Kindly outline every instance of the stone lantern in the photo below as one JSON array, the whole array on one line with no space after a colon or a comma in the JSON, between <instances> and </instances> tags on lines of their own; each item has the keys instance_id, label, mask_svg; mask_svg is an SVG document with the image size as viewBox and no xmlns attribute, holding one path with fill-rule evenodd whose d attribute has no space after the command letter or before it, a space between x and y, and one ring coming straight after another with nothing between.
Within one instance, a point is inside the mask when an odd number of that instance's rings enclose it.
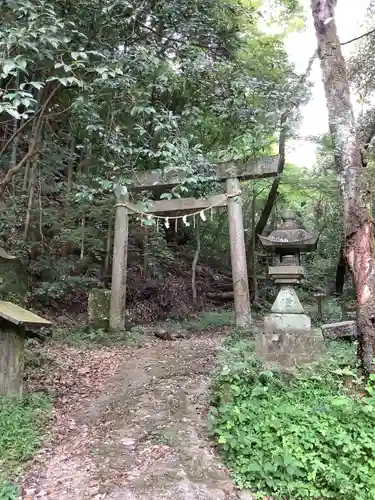
<instances>
[{"instance_id":1,"label":"stone lantern","mask_svg":"<svg viewBox=\"0 0 375 500\"><path fill-rule=\"evenodd\" d=\"M274 353L282 356L285 362L295 358L298 352L298 358L304 357L304 353L311 351L311 346L309 340L311 336L311 319L306 315L295 290L296 286L304 275L304 269L301 263L301 254L315 250L318 242L318 235L314 235L298 227L296 220L296 213L286 209L282 216L282 224L267 236L258 236L265 251L274 254L274 265L269 267L269 274L280 287L277 297L271 309L271 313L264 318L264 334L262 340L262 350L267 354Z\"/></svg>"}]
</instances>

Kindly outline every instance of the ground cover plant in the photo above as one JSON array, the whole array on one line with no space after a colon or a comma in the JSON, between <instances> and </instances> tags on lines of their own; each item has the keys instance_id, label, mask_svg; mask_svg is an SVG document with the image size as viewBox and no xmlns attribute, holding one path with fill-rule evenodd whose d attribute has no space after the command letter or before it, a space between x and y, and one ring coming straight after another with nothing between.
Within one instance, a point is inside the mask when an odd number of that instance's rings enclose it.
<instances>
[{"instance_id":1,"label":"ground cover plant","mask_svg":"<svg viewBox=\"0 0 375 500\"><path fill-rule=\"evenodd\" d=\"M30 459L41 444L45 434L46 426L50 416L51 408L50 400L47 396L39 394L27 395L22 398L12 398L0 397L0 500L16 500L19 496L18 488L9 482L10 477L14 478L21 472L24 464Z\"/></svg>"},{"instance_id":2,"label":"ground cover plant","mask_svg":"<svg viewBox=\"0 0 375 500\"><path fill-rule=\"evenodd\" d=\"M371 381L363 388L361 379L357 377L355 369L355 350L352 344L333 344L328 347L325 359L314 365L289 371L276 367L268 367L255 354L251 342L243 340L233 346L227 347L222 359L222 366L213 384L213 406L209 415L213 434L237 485L257 491L259 498L269 494L274 498L326 498L366 500L375 498L375 447L374 436L375 414L375 400Z\"/></svg>"}]
</instances>

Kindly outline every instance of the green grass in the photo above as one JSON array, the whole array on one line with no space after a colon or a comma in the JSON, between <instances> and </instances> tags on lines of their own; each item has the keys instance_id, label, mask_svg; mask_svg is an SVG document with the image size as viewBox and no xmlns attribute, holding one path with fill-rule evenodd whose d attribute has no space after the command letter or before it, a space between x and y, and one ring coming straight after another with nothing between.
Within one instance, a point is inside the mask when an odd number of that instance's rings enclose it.
<instances>
[{"instance_id":1,"label":"green grass","mask_svg":"<svg viewBox=\"0 0 375 500\"><path fill-rule=\"evenodd\" d=\"M201 332L222 327L235 327L233 311L229 311L210 311L204 312L194 317L183 322L181 326L185 329L191 331Z\"/></svg>"},{"instance_id":2,"label":"green grass","mask_svg":"<svg viewBox=\"0 0 375 500\"><path fill-rule=\"evenodd\" d=\"M22 470L26 462L31 459L43 440L51 412L51 401L46 395L28 395L22 398L12 398L0 397L0 500L10 500L16 497L17 488L9 483L9 480L16 477Z\"/></svg>"},{"instance_id":3,"label":"green grass","mask_svg":"<svg viewBox=\"0 0 375 500\"><path fill-rule=\"evenodd\" d=\"M242 488L250 488L257 499L269 496L276 499L334 498L340 500L375 500L375 393L374 380L366 385L356 374L355 344L334 341L327 345L327 353L318 363L289 370L268 366L255 354L252 340L240 339L236 342L227 344L221 355L220 366L212 384L212 407L209 418L213 437L219 447L236 483Z\"/></svg>"},{"instance_id":4,"label":"green grass","mask_svg":"<svg viewBox=\"0 0 375 500\"><path fill-rule=\"evenodd\" d=\"M53 339L71 346L86 347L93 345L109 346L114 345L137 345L141 343L142 339L142 333L140 329L134 328L128 331L110 332L103 328L94 328L88 325L87 326L68 328L58 328L53 333Z\"/></svg>"},{"instance_id":5,"label":"green grass","mask_svg":"<svg viewBox=\"0 0 375 500\"><path fill-rule=\"evenodd\" d=\"M104 328L95 328L89 325L78 327L56 328L53 333L53 339L71 346L86 347L94 345L103 345L107 346L114 345L128 345L132 346L141 344L143 339L144 333L142 327L134 327L130 330L117 332L110 332ZM181 322L173 321L166 321L162 326L181 328L188 331L202 332L224 327L235 327L233 311L207 311Z\"/></svg>"}]
</instances>

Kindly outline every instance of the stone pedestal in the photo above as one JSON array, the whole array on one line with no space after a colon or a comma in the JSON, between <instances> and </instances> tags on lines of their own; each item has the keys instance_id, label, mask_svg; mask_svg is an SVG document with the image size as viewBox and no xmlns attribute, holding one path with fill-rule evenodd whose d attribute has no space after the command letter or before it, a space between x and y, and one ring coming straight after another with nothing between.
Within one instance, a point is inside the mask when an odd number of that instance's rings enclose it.
<instances>
[{"instance_id":1,"label":"stone pedestal","mask_svg":"<svg viewBox=\"0 0 375 500\"><path fill-rule=\"evenodd\" d=\"M323 347L323 338L320 331L311 330L311 319L306 315L294 289L291 285L283 284L269 314L264 319L264 328L261 340L261 351L267 360L290 366L297 364L310 362L314 360L321 354Z\"/></svg>"},{"instance_id":2,"label":"stone pedestal","mask_svg":"<svg viewBox=\"0 0 375 500\"><path fill-rule=\"evenodd\" d=\"M304 334L311 331L311 319L307 315L303 314L298 314L288 313L284 314L276 313L271 313L264 318L264 333L269 334L275 334L280 335L287 332L291 334L294 333L297 335L300 334Z\"/></svg>"}]
</instances>

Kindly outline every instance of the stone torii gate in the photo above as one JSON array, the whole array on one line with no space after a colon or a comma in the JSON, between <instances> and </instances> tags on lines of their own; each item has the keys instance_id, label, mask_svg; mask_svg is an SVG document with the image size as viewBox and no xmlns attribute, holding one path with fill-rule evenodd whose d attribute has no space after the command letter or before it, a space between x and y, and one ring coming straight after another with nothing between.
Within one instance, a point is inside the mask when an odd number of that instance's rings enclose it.
<instances>
[{"instance_id":1,"label":"stone torii gate","mask_svg":"<svg viewBox=\"0 0 375 500\"><path fill-rule=\"evenodd\" d=\"M240 185L240 180L258 179L276 176L279 155L250 160L246 162L222 163L216 166L216 177L218 181L226 183L226 194L213 195L205 199L186 198L165 200L151 201L147 203L147 208L141 211L145 213L169 216L178 214L187 215L212 207L228 206L229 233L236 326L241 327L251 326L251 316L246 255ZM129 215L134 215L138 212L137 205L130 203L128 189L134 192L158 190L163 189L163 192L183 183L184 179L182 174L175 171L164 172L160 169L136 174L127 188L119 185L116 189L116 214L115 227L109 326L111 330L122 330L125 324L126 308L127 253L128 243L128 225Z\"/></svg>"}]
</instances>

